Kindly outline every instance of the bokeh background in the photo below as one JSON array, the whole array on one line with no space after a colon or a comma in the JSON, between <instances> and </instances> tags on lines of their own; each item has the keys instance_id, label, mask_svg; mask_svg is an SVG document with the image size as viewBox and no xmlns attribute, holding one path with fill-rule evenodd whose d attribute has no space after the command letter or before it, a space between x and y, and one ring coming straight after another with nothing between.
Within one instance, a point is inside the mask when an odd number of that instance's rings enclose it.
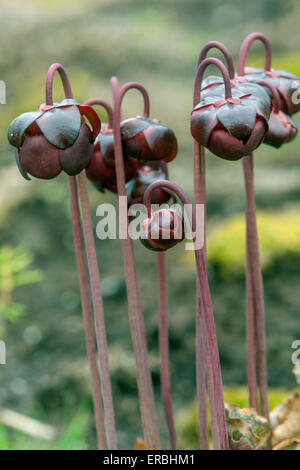
<instances>
[{"instance_id":1,"label":"bokeh background","mask_svg":"<svg viewBox=\"0 0 300 470\"><path fill-rule=\"evenodd\" d=\"M0 449L96 449L95 431L72 235L67 181L65 174L51 181L23 181L15 166L13 149L7 143L7 129L11 120L20 113L36 109L44 99L44 82L47 69L52 62L62 62L68 70L76 98L81 101L98 96L111 101L109 77L116 74L122 82L138 80L148 88L151 99L151 114L175 130L179 143L179 156L170 166L170 177L192 195L192 143L189 126L195 65L199 50L206 41L215 39L226 43L236 60L241 42L250 31L263 31L273 44L273 66L288 69L300 76L300 3L295 0L254 0L250 2L214 0L63 0L2 0L0 22L0 77L7 85L7 104L0 107L0 336L7 344L7 365L0 365ZM300 337L299 309L300 263L300 156L299 138L279 151L263 145L255 154L257 203L265 286L269 382L274 403L295 386L291 360L291 342ZM244 267L244 209L245 203L241 162L231 163L207 155L208 224L208 263L227 400L246 404L245 288ZM133 448L136 437L142 436L135 377L135 364L129 332L125 286L120 241L96 241L103 289L119 442L120 448ZM194 342L195 274L193 255L179 246L167 254L168 270L172 390L181 448L197 446L195 403ZM159 388L158 335L156 256L136 243L136 248L149 351L163 440L166 446L166 434ZM141 99L133 93L124 101L124 117L135 115L141 110ZM116 202L114 195L100 194L90 185L90 195L96 225L95 208L102 202ZM36 428L32 436L26 417L51 426L47 441ZM249 65L263 65L263 47L258 43L251 48ZM25 428L24 432L6 425L8 409L18 413L17 426ZM60 82L55 80L56 101L63 98Z\"/></svg>"}]
</instances>

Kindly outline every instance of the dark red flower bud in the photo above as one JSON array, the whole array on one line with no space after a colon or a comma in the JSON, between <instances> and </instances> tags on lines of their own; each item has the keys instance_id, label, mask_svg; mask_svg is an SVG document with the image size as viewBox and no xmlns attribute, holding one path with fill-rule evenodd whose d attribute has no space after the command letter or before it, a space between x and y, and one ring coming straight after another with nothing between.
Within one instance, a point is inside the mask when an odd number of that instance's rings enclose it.
<instances>
[{"instance_id":1,"label":"dark red flower bud","mask_svg":"<svg viewBox=\"0 0 300 470\"><path fill-rule=\"evenodd\" d=\"M206 147L216 155L227 160L237 160L250 153L259 146L263 139L268 128L268 121L270 114L270 99L267 93L261 88L259 97L250 93L250 89L248 85L241 84L232 90L232 98L221 98L217 95L205 98L193 109L191 120L191 132L194 138L202 145Z\"/></svg>"},{"instance_id":2,"label":"dark red flower bud","mask_svg":"<svg viewBox=\"0 0 300 470\"><path fill-rule=\"evenodd\" d=\"M93 142L100 129L100 121L93 109L88 106L79 105L74 99L66 99L59 103L55 103L51 106L41 105L39 111L24 113L12 121L8 131L8 141L17 148L16 157L19 168L23 176L28 178L27 173L38 178L49 179L55 177L63 170L70 175L75 175L79 173L88 165L93 153ZM87 124L87 120L91 124L91 129Z\"/></svg>"},{"instance_id":3,"label":"dark red flower bud","mask_svg":"<svg viewBox=\"0 0 300 470\"><path fill-rule=\"evenodd\" d=\"M264 143L272 146L278 148L283 144L289 142L296 137L297 133L297 127L290 118L281 111L277 113L273 111L271 114L269 122L269 129L264 139Z\"/></svg>"},{"instance_id":4,"label":"dark red flower bud","mask_svg":"<svg viewBox=\"0 0 300 470\"><path fill-rule=\"evenodd\" d=\"M299 78L295 75L287 71L283 70L279 70L271 69L268 71L252 67L245 67L245 78L250 82L257 82L261 80L267 80L274 86L275 86L279 93L281 102L281 110L285 113L290 115L294 114L300 110L299 91L297 94L300 85Z\"/></svg>"},{"instance_id":5,"label":"dark red flower bud","mask_svg":"<svg viewBox=\"0 0 300 470\"><path fill-rule=\"evenodd\" d=\"M299 88L300 84L299 79L294 73L279 69L274 70L271 66L271 46L266 36L261 33L250 33L245 39L241 47L238 64L238 79L243 78L250 82L257 82L262 80L267 81L276 88L280 96L281 104L281 110L285 113L292 115L300 110ZM251 44L257 40L261 41L264 45L266 50L266 60L264 69L253 67L245 67L246 59Z\"/></svg>"},{"instance_id":6,"label":"dark red flower bud","mask_svg":"<svg viewBox=\"0 0 300 470\"><path fill-rule=\"evenodd\" d=\"M101 150L101 154L103 159L105 163L108 167L113 168L115 167L114 142L114 132L112 128L107 124L103 124L101 128L101 132L98 135L96 140L98 140Z\"/></svg>"},{"instance_id":7,"label":"dark red flower bud","mask_svg":"<svg viewBox=\"0 0 300 470\"><path fill-rule=\"evenodd\" d=\"M134 179L128 182L126 186L129 205L143 203L144 193L148 186L154 182L160 180L167 180L168 176L167 171L167 164L163 161L156 162L147 162L139 168L138 172ZM167 202L170 198L170 194L159 188L154 191L151 198L151 202L154 204L162 204ZM157 166L157 169L152 167Z\"/></svg>"},{"instance_id":8,"label":"dark red flower bud","mask_svg":"<svg viewBox=\"0 0 300 470\"><path fill-rule=\"evenodd\" d=\"M282 144L287 143L295 137L297 133L297 129L295 125L291 119L285 114L280 110L281 102L279 93L277 89L268 80L262 80L257 82L261 87L262 85L271 96L271 109L272 107L271 115L269 121L269 128L264 140L264 143L268 144L277 148L279 148Z\"/></svg>"},{"instance_id":9,"label":"dark red flower bud","mask_svg":"<svg viewBox=\"0 0 300 470\"><path fill-rule=\"evenodd\" d=\"M141 242L148 248L155 251L164 251L174 246L184 239L184 222L181 214L177 210L169 209L162 209L152 214L151 218L145 219L142 225L142 233Z\"/></svg>"},{"instance_id":10,"label":"dark red flower bud","mask_svg":"<svg viewBox=\"0 0 300 470\"><path fill-rule=\"evenodd\" d=\"M221 86L214 86L215 91L212 95L208 94L203 99L200 91L200 102L193 108L191 119L191 132L195 140L212 151L215 155L228 160L237 160L253 151L262 141L268 128L268 121L271 109L270 97L265 90L257 85L253 89L253 84L246 83L242 83L232 88L228 72L223 63L219 60L215 58L209 58L202 61L197 70L197 78L200 90L204 71L208 65L213 64L217 66L221 72L223 77L223 85L225 89L225 95L221 96L220 92Z\"/></svg>"},{"instance_id":11,"label":"dark red flower bud","mask_svg":"<svg viewBox=\"0 0 300 470\"><path fill-rule=\"evenodd\" d=\"M222 52L226 60L228 68L228 73L230 80L231 92L233 97L236 97L239 92L243 92L245 95L250 94L262 99L263 102L265 99L265 95L264 91L261 91L261 87L255 83L250 83L245 76L235 76L233 61L230 53L224 44L215 41L211 41L204 45L200 53L198 62L199 66L203 60L204 60L209 49L216 48ZM200 91L202 100L209 96L216 96L223 97L224 91L224 78L219 76L211 75L204 79L201 84L201 89Z\"/></svg>"},{"instance_id":12,"label":"dark red flower bud","mask_svg":"<svg viewBox=\"0 0 300 470\"><path fill-rule=\"evenodd\" d=\"M121 133L123 145L123 150L126 156L136 158L143 161L152 160L162 160L169 162L175 158L177 153L177 140L173 131L168 127L162 124L157 120L146 117L136 116L138 117L127 119L121 123Z\"/></svg>"},{"instance_id":13,"label":"dark red flower bud","mask_svg":"<svg viewBox=\"0 0 300 470\"><path fill-rule=\"evenodd\" d=\"M114 156L114 139L113 130L104 128L104 131L100 133L94 143L94 150L93 155L86 169L87 176L95 185L100 191L107 189L117 194L117 186L115 165ZM138 171L138 161L135 159L127 158L124 160L125 178L126 181L132 180Z\"/></svg>"}]
</instances>

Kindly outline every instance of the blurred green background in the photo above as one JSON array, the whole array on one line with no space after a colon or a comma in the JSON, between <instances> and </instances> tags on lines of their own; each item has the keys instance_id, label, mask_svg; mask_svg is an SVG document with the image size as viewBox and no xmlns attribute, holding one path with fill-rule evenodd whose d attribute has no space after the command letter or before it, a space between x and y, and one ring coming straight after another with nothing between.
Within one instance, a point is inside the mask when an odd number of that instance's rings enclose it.
<instances>
[{"instance_id":1,"label":"blurred green background","mask_svg":"<svg viewBox=\"0 0 300 470\"><path fill-rule=\"evenodd\" d=\"M0 365L0 407L18 412L54 427L58 436L50 441L34 438L0 423L0 449L48 448L91 449L96 447L89 379L74 253L66 174L51 181L24 181L15 167L13 149L9 147L6 136L9 123L17 114L36 109L44 99L44 82L48 66L53 62L63 62L69 73L75 97L81 102L95 95L111 101L109 77L116 74L122 83L133 80L142 82L150 92L151 114L175 130L179 143L179 156L170 166L170 177L192 195L192 143L189 126L195 65L199 50L206 41L215 39L226 43L236 60L241 42L250 31L263 31L273 44L273 66L288 69L300 76L299 32L300 4L295 0L254 0L250 2L214 0L74 0L70 1L2 0L0 22L0 77L7 85L7 104L0 107L0 328L0 336L7 344L7 365ZM265 287L269 383L271 387L286 391L295 385L291 370L291 342L300 337L299 311L300 261L300 172L299 145L297 140L278 151L264 145L255 153L256 187ZM244 188L241 162L229 163L208 155L207 162L209 273L214 305L224 382L229 388L227 399L234 401L237 394L232 387L246 384L244 244ZM119 241L96 241L103 288L119 444L120 448L133 448L136 437L142 435L135 378L135 365L129 331L121 248ZM194 350L195 272L192 255L179 246L167 254L168 270L171 362L171 376L175 411L180 431L181 447L196 445ZM157 288L156 256L137 244L136 248L151 364L164 445L166 436L159 385ZM124 101L123 115L128 118L141 110L140 98L134 93ZM89 186L95 224L95 208L102 202L115 202L115 197L109 194L102 195ZM254 44L249 55L249 65L263 65L262 45ZM56 80L54 93L57 101L63 98L60 82ZM300 125L300 117L295 116L295 123Z\"/></svg>"}]
</instances>

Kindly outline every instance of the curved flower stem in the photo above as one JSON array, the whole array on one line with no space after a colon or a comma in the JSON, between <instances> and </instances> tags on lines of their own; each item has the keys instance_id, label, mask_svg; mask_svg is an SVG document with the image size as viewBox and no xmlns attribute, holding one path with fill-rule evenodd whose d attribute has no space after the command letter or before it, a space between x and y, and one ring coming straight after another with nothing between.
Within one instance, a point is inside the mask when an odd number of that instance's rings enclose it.
<instances>
[{"instance_id":1,"label":"curved flower stem","mask_svg":"<svg viewBox=\"0 0 300 470\"><path fill-rule=\"evenodd\" d=\"M78 202L77 186L75 177L69 176L69 183L71 204L75 249L79 279L81 300L83 315L87 348L91 374L91 381L97 433L98 441L98 445L100 449L107 449L107 444L105 436L105 426L99 379L99 373L96 358L96 347L94 337L93 321L92 316L89 292L88 278L85 261L81 227L80 212ZM72 88L65 68L60 63L54 63L49 67L46 80L46 105L53 105L52 91L54 75L57 71L61 78L66 98L73 98Z\"/></svg>"},{"instance_id":2,"label":"curved flower stem","mask_svg":"<svg viewBox=\"0 0 300 470\"><path fill-rule=\"evenodd\" d=\"M225 412L223 390L218 348L210 290L207 275L205 253L203 249L194 249L197 273L197 286L199 289L203 310L203 315L205 323L206 347L206 360L208 365L207 370L208 385L212 414L212 427L214 446L216 450L224 450L229 448ZM191 205L190 200L179 186L169 181L164 181L160 180L151 184L144 193L144 202L147 207L149 215L151 214L151 195L154 190L158 188L163 188L168 190L175 194L181 201L185 205ZM196 212L194 209L190 221L194 234L197 228L196 219Z\"/></svg>"},{"instance_id":3,"label":"curved flower stem","mask_svg":"<svg viewBox=\"0 0 300 470\"><path fill-rule=\"evenodd\" d=\"M201 86L205 69L210 65L215 65L220 71L223 77L224 81L225 95L225 99L229 99L232 98L232 94L230 78L228 71L223 63L219 59L210 57L203 60L198 66L196 71L196 75L194 85L194 106L200 101L201 97ZM197 102L196 97L198 100Z\"/></svg>"},{"instance_id":4,"label":"curved flower stem","mask_svg":"<svg viewBox=\"0 0 300 470\"><path fill-rule=\"evenodd\" d=\"M103 107L107 112L108 118L108 128L113 129L113 110L109 103L104 100L97 98L92 98L90 99L85 101L84 105L91 106L98 105Z\"/></svg>"},{"instance_id":5,"label":"curved flower stem","mask_svg":"<svg viewBox=\"0 0 300 470\"><path fill-rule=\"evenodd\" d=\"M78 202L77 186L75 177L69 176L69 185L71 200L71 206L75 248L80 287L81 299L84 323L86 343L91 375L91 382L94 408L98 442L98 448L102 450L107 450L106 442L103 408L101 396L100 381L96 355L96 346L94 336L94 331L92 314L90 301L89 284L85 260L81 227L80 212Z\"/></svg>"},{"instance_id":6,"label":"curved flower stem","mask_svg":"<svg viewBox=\"0 0 300 470\"><path fill-rule=\"evenodd\" d=\"M132 241L128 235L128 229L124 230L124 225L122 239L125 272L127 288L127 292L129 316L132 340L136 360L137 376L137 380L142 420L147 449L161 449L157 416L155 407L154 394L148 358L144 321L142 312L136 265ZM114 102L114 123L115 135L114 144L116 167L116 172L118 193L119 197L126 197L124 164L123 157L120 127L121 119L121 106L124 95L130 89L138 89L142 94L144 98L144 115L149 115L149 100L148 95L144 87L137 83L133 82L128 83L120 89L117 78L113 77L111 80L111 84ZM127 223L127 203L122 208L120 205L120 219Z\"/></svg>"},{"instance_id":7,"label":"curved flower stem","mask_svg":"<svg viewBox=\"0 0 300 470\"><path fill-rule=\"evenodd\" d=\"M209 50L213 48L216 48L220 50L223 54L226 60L227 64L228 71L230 79L234 79L234 65L232 57L229 50L228 49L224 44L218 41L208 41L202 48L199 55L197 63L197 68L206 57Z\"/></svg>"},{"instance_id":8,"label":"curved flower stem","mask_svg":"<svg viewBox=\"0 0 300 470\"><path fill-rule=\"evenodd\" d=\"M54 77L56 72L58 72L60 76L62 83L64 89L65 97L69 99L73 99L73 95L70 81L67 74L66 69L59 63L53 63L49 68L47 73L46 80L46 88L45 92L46 96L46 105L53 105L53 98L52 94Z\"/></svg>"},{"instance_id":9,"label":"curved flower stem","mask_svg":"<svg viewBox=\"0 0 300 470\"><path fill-rule=\"evenodd\" d=\"M199 287L198 289L199 281L197 278L196 323L196 332L195 336L196 348L196 371L197 393L198 421L200 445L200 449L205 450L209 450L209 441L207 419L206 386L207 367L209 367L209 360L207 356L207 350L205 326L205 322L203 316L203 307ZM205 161L204 148L194 140L194 196L195 204L204 204L205 208L204 225L203 229L206 237L206 190ZM219 445L219 437L214 435L213 440L215 446ZM194 92L193 106L197 104L196 93ZM213 394L212 382L210 382L211 390ZM212 402L216 401L213 397ZM195 91L197 86L195 82Z\"/></svg>"},{"instance_id":10,"label":"curved flower stem","mask_svg":"<svg viewBox=\"0 0 300 470\"><path fill-rule=\"evenodd\" d=\"M249 240L254 237L248 232L249 230L251 233L251 227L249 226L250 220L247 223L247 244L246 269L246 289L247 311L247 364L248 381L249 401L250 407L255 408L258 412L257 393L257 386L256 365L257 361L256 354L256 335L255 306L255 300L253 288L253 277L254 273L252 273L250 251L248 247ZM265 86L270 89L273 99L274 113L278 113L280 109L280 97L278 91L272 84L264 80L256 82L259 84ZM249 170L247 164L244 164L245 178L247 173L247 178L250 179L249 184L253 184L253 158L251 164L249 162ZM251 166L251 174L249 177L250 167Z\"/></svg>"},{"instance_id":11,"label":"curved flower stem","mask_svg":"<svg viewBox=\"0 0 300 470\"><path fill-rule=\"evenodd\" d=\"M212 378L213 373L211 360L209 356L207 341L206 324L203 313L204 309L203 302L198 287L197 289L196 328L196 362L197 394L200 444L200 449L209 449L209 445L207 423L206 398L206 387L205 378L207 374L207 378L210 400L210 407L212 422L217 423L217 397L214 388ZM204 72L208 65L214 65L219 68L224 78L225 94L226 98L231 97L231 89L230 78L234 78L234 70L232 58L228 50L223 44L216 41L206 43L200 52L197 64L194 86L193 102L193 106L196 106L200 99L200 91ZM194 140L194 194L195 204L202 204L205 206L204 224L204 238L206 238L206 190L205 161L204 148ZM224 55L228 64L229 72L226 69L222 62L214 58L205 58L207 53L212 48L218 48ZM214 448L220 447L222 438L219 434L218 425L212 426ZM203 250L206 259L206 243Z\"/></svg>"},{"instance_id":12,"label":"curved flower stem","mask_svg":"<svg viewBox=\"0 0 300 470\"><path fill-rule=\"evenodd\" d=\"M166 281L165 256L165 252L160 252L157 254L158 270L159 298L159 340L160 362L161 389L165 415L168 429L170 446L171 450L175 450L177 446L176 441L176 433L173 414L171 391L171 386L169 368L169 351L168 328L168 301Z\"/></svg>"},{"instance_id":13,"label":"curved flower stem","mask_svg":"<svg viewBox=\"0 0 300 470\"><path fill-rule=\"evenodd\" d=\"M267 381L266 351L265 324L264 299L262 273L261 269L259 249L259 244L257 228L255 196L254 187L253 158L252 154L243 158L243 164L246 193L246 207L247 259L248 263L247 274L247 284L252 285L252 288L248 287L248 295L253 293L253 302L255 314L255 320L257 344L258 375L260 391L260 404L262 413L268 420L269 416L269 411Z\"/></svg>"},{"instance_id":14,"label":"curved flower stem","mask_svg":"<svg viewBox=\"0 0 300 470\"><path fill-rule=\"evenodd\" d=\"M237 70L237 76L245 76L245 66L248 53L250 47L252 43L256 40L260 40L264 44L266 53L265 58L265 68L264 66L265 71L271 71L271 62L272 54L271 45L269 41L266 36L262 33L257 32L253 32L248 35L242 43L239 55Z\"/></svg>"}]
</instances>

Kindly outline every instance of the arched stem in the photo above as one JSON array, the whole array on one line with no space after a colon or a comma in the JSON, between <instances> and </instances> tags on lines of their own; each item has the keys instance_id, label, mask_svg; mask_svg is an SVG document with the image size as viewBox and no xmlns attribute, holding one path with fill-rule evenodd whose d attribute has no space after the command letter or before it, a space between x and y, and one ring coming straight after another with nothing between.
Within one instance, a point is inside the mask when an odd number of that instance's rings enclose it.
<instances>
[{"instance_id":1,"label":"arched stem","mask_svg":"<svg viewBox=\"0 0 300 470\"><path fill-rule=\"evenodd\" d=\"M258 238L256 224L252 225L253 217L256 219L255 210L255 200L248 200L254 198L253 156L243 158L243 164L245 179L247 206L246 217L247 231L246 242L247 246L246 265L246 300L247 322L247 367L248 383L249 403L250 407L255 408L258 412L257 391L257 362L261 377L260 381L266 388L266 373L264 364L266 360L261 357L265 348L265 339L260 337L266 335L261 330L260 325L257 326L255 316L257 311L261 313L264 308L262 305L256 305L254 285L254 280L255 272L252 272L250 251L256 253L256 259L255 263L259 265L259 269L261 272L259 254L257 250ZM280 112L280 97L276 88L269 82L265 80L257 81L258 84L266 87L271 91L273 100L274 109L274 113ZM266 404L267 400L266 390L261 390L261 401L264 405L265 413L268 408ZM261 282L261 273L256 281L257 288L260 292L259 297L263 296ZM260 353L260 357L257 358L256 344L258 341L261 344L259 348ZM254 248L249 247L250 242ZM263 360L262 367L259 363ZM256 238L257 241L253 242Z\"/></svg>"},{"instance_id":2,"label":"arched stem","mask_svg":"<svg viewBox=\"0 0 300 470\"><path fill-rule=\"evenodd\" d=\"M200 449L209 449L209 444L207 420L206 391L206 376L207 378L207 384L210 390L210 404L212 421L216 422L216 408L215 403L216 401L215 392L211 378L212 372L211 362L208 353L208 348L206 340L207 335L205 330L206 328L204 316L204 310L199 287L199 281L197 278L196 327L196 368L197 390L198 417L199 429ZM195 204L204 204L204 240L206 237L206 184L204 147L194 140L194 196ZM199 73L199 64L196 70L196 75L194 85L193 106L197 105L200 96L201 84L202 80ZM215 447L220 447L220 441L217 429L214 429L213 442ZM204 253L206 256L206 244L204 247ZM206 374L209 367L210 374Z\"/></svg>"},{"instance_id":3,"label":"arched stem","mask_svg":"<svg viewBox=\"0 0 300 470\"><path fill-rule=\"evenodd\" d=\"M224 401L222 379L217 340L212 303L207 275L205 253L203 249L194 249L197 274L197 283L200 293L203 310L203 314L205 325L205 332L207 340L206 347L207 374L208 380L209 395L212 412L212 429L215 449L228 449L229 445L227 432ZM183 205L191 206L190 200L181 188L173 182L160 180L151 184L144 193L144 204L146 205L149 215L151 215L151 195L153 191L159 188L169 190L177 196ZM193 210L189 221L193 232L196 233L197 228L196 211Z\"/></svg>"},{"instance_id":4,"label":"arched stem","mask_svg":"<svg viewBox=\"0 0 300 470\"><path fill-rule=\"evenodd\" d=\"M97 105L101 106L106 110L108 117L108 128L113 129L113 110L110 104L104 100L97 98L92 98L88 100L83 103L88 106L92 106Z\"/></svg>"},{"instance_id":5,"label":"arched stem","mask_svg":"<svg viewBox=\"0 0 300 470\"><path fill-rule=\"evenodd\" d=\"M268 388L267 383L266 348L265 329L265 322L264 299L262 273L260 260L259 245L256 216L256 210L254 186L253 154L243 157L243 165L245 182L246 196L246 229L247 239L246 243L247 247L247 273L248 295L252 293L253 301L253 306L255 314L255 321L257 345L257 352L258 374L260 393L260 399L261 413L269 420Z\"/></svg>"},{"instance_id":6,"label":"arched stem","mask_svg":"<svg viewBox=\"0 0 300 470\"><path fill-rule=\"evenodd\" d=\"M263 289L261 275L261 269L259 255L259 245L256 223L253 223L253 219L256 218L255 210L254 189L253 156L244 157L243 166L244 170L247 204L247 210L246 214L247 222L247 234L246 241L247 245L246 268L247 328L247 349L248 371L248 378L249 400L250 406L258 410L257 393L256 363L258 362L259 377L259 381L264 389L263 391L260 386L261 405L263 414L268 413L267 382L267 377L265 353L264 309L263 300ZM280 112L280 97L276 88L269 82L265 80L257 81L257 83L270 89L272 95L274 107L274 113ZM263 316L263 325L261 330L261 324L257 325L259 318L255 319L256 311L259 316ZM259 354L258 361L256 357L256 341L261 345L258 348ZM257 305L255 293L255 286L259 293L258 296L259 304ZM256 270L252 270L252 261L256 266ZM255 255L256 259L251 259L251 253Z\"/></svg>"},{"instance_id":7,"label":"arched stem","mask_svg":"<svg viewBox=\"0 0 300 470\"><path fill-rule=\"evenodd\" d=\"M72 99L73 95L70 82L66 70L62 65L63 64L55 63L49 67L47 74L46 81L46 105L53 105L53 98L52 94L54 77L56 72L58 72L60 76L63 86L66 99L67 98Z\"/></svg>"},{"instance_id":8,"label":"arched stem","mask_svg":"<svg viewBox=\"0 0 300 470\"><path fill-rule=\"evenodd\" d=\"M201 63L207 56L208 51L213 48L215 48L221 51L226 59L228 71L230 79L234 79L234 65L232 57L228 48L222 43L218 41L208 41L202 48L199 55L197 64L197 68Z\"/></svg>"},{"instance_id":9,"label":"arched stem","mask_svg":"<svg viewBox=\"0 0 300 470\"><path fill-rule=\"evenodd\" d=\"M138 91L142 94L144 106L143 115L143 117L149 117L150 109L150 101L148 93L145 87L140 84L141 83L135 82L129 82L124 85L123 86L120 91L120 97L122 102L126 93L130 90L134 89Z\"/></svg>"},{"instance_id":10,"label":"arched stem","mask_svg":"<svg viewBox=\"0 0 300 470\"><path fill-rule=\"evenodd\" d=\"M94 336L94 330L90 299L88 275L86 267L84 252L84 248L81 228L80 213L78 202L77 186L75 177L69 177L69 184L71 200L72 223L73 223L74 240L77 263L77 267L79 278L80 290L86 341L87 350L90 368L92 392L96 425L98 442L98 447L101 451L107 449L105 433L104 416L101 395L100 380L97 361L97 354Z\"/></svg>"},{"instance_id":11,"label":"arched stem","mask_svg":"<svg viewBox=\"0 0 300 470\"><path fill-rule=\"evenodd\" d=\"M253 155L243 157L243 166L245 182L246 196L246 223L247 227L246 231L247 237L246 243L247 247L246 266L247 314L247 338L248 382L250 406L257 408L257 399L256 390L257 386L256 369L256 361L257 359L258 376L260 392L260 402L262 414L268 418L269 412L267 385L267 376L266 355L265 324L264 301L262 275L260 261L256 216L255 194L254 189ZM242 44L239 55L237 72L238 76L244 76L246 60L250 46L256 40L260 40L264 45L266 53L265 58L265 71L270 71L272 54L271 46L266 36L261 33L251 33L245 39ZM279 112L280 106L280 99L277 91L268 81L261 81L260 84L264 86L268 86L272 93L274 104L274 112ZM256 358L255 344L257 341L257 356Z\"/></svg>"},{"instance_id":12,"label":"arched stem","mask_svg":"<svg viewBox=\"0 0 300 470\"><path fill-rule=\"evenodd\" d=\"M136 265L132 241L128 235L127 226L122 236L122 241L127 292L129 316L132 340L136 360L137 376L137 380L142 420L147 449L161 449L160 443L158 423L155 405L153 388L148 358L144 321L142 312ZM121 109L122 101L126 92L131 89L136 89L140 91L144 98L144 115L148 115L149 111L149 101L148 94L143 86L135 82L126 83L120 90L117 78L113 77L111 82L114 104L114 123L115 135L114 144L116 168L117 185L119 198L126 196L124 163L120 128L121 118ZM120 205L120 218L127 224L127 202L124 207Z\"/></svg>"},{"instance_id":13,"label":"arched stem","mask_svg":"<svg viewBox=\"0 0 300 470\"><path fill-rule=\"evenodd\" d=\"M85 242L90 279L91 283L96 335L99 355L100 359L100 372L104 414L104 418L106 437L106 444L108 449L116 449L117 446L112 396L107 347L103 305L100 283L100 279L95 247L94 242L93 233L87 189L85 171L78 175L81 204ZM60 74L64 89L66 98L73 98L71 86L66 70L61 64L55 63L48 70L46 81L46 105L53 105L52 91L54 75L56 71ZM73 209L76 213L76 225L80 219L76 185L71 176L70 178L71 200L73 205ZM81 267L83 253L76 250L77 262ZM88 290L88 286L85 284L81 286L85 296ZM74 237L78 243L78 226L74 233ZM82 305L86 305L86 298L82 297ZM99 413L99 406L98 402L94 409ZM85 281L86 277L82 276L82 271L80 277L81 281ZM100 378L93 376L94 384ZM91 370L95 371L94 365L90 364ZM99 415L97 420L103 419ZM75 205L75 197L77 201Z\"/></svg>"},{"instance_id":14,"label":"arched stem","mask_svg":"<svg viewBox=\"0 0 300 470\"><path fill-rule=\"evenodd\" d=\"M157 255L158 267L159 300L159 339L160 361L161 390L169 437L170 446L171 450L176 450L177 445L176 442L176 433L173 412L171 392L171 387L169 367L169 349L168 326L168 300L166 279L165 258L165 253L160 251Z\"/></svg>"},{"instance_id":15,"label":"arched stem","mask_svg":"<svg viewBox=\"0 0 300 470\"><path fill-rule=\"evenodd\" d=\"M242 43L239 55L237 70L237 76L245 76L245 66L248 53L249 49L251 45L254 41L259 40L264 44L265 50L265 62L264 71L271 71L271 65L272 51L270 42L264 34L257 32L253 32L248 35Z\"/></svg>"},{"instance_id":16,"label":"arched stem","mask_svg":"<svg viewBox=\"0 0 300 470\"><path fill-rule=\"evenodd\" d=\"M274 106L274 110L273 108L274 113L278 114L280 110L281 104L280 96L278 91L273 84L266 80L261 80L256 83L258 84L266 87L271 91L273 104Z\"/></svg>"},{"instance_id":17,"label":"arched stem","mask_svg":"<svg viewBox=\"0 0 300 470\"><path fill-rule=\"evenodd\" d=\"M223 63L219 59L215 58L207 58L202 61L197 68L196 72L196 76L194 84L194 106L201 100L201 87L204 74L206 68L210 65L215 65L220 71L222 75L224 80L225 94L225 99L232 98L231 85L230 79L228 71ZM195 93L197 89L197 96Z\"/></svg>"}]
</instances>

